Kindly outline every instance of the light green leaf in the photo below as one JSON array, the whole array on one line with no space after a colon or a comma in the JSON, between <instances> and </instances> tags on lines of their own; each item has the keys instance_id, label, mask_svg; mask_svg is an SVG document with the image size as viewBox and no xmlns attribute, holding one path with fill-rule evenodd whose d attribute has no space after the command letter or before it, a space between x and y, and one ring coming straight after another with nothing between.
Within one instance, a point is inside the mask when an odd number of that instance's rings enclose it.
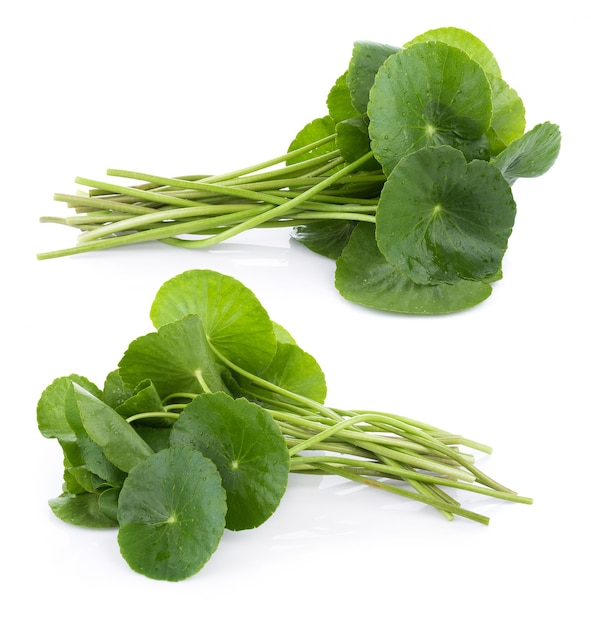
<instances>
[{"instance_id":1,"label":"light green leaf","mask_svg":"<svg viewBox=\"0 0 591 626\"><path fill-rule=\"evenodd\" d=\"M487 75L501 77L501 70L496 59L491 51L481 40L471 33L463 29L455 27L444 27L429 30L417 36L405 45L405 48L417 43L439 41L460 49L466 53L483 68Z\"/></svg>"},{"instance_id":2,"label":"light green leaf","mask_svg":"<svg viewBox=\"0 0 591 626\"><path fill-rule=\"evenodd\" d=\"M493 113L490 127L487 133L491 149L491 154L495 155L502 151L505 147L523 135L526 123L525 116L525 108L523 102L515 90L510 87L503 79L494 76L489 78L491 84L493 101Z\"/></svg>"},{"instance_id":3,"label":"light green leaf","mask_svg":"<svg viewBox=\"0 0 591 626\"><path fill-rule=\"evenodd\" d=\"M256 373L266 366L272 360L275 350L275 337L271 321L266 311L252 291L239 281L229 276L210 270L188 270L166 281L158 291L152 305L150 315L153 323L158 328L189 315L196 315L200 318L205 334L213 346L232 362Z\"/></svg>"},{"instance_id":4,"label":"light green leaf","mask_svg":"<svg viewBox=\"0 0 591 626\"><path fill-rule=\"evenodd\" d=\"M329 137L335 133L335 121L328 115L323 117L314 119L303 127L289 145L288 153L304 147L319 140ZM285 164L290 165L303 162L312 158L324 155L336 150L336 144L334 140L331 140L302 154L288 158Z\"/></svg>"},{"instance_id":5,"label":"light green leaf","mask_svg":"<svg viewBox=\"0 0 591 626\"><path fill-rule=\"evenodd\" d=\"M277 352L273 361L260 376L267 381L281 388L321 403L325 401L327 390L325 376L320 366L314 357L293 343L278 343ZM243 383L245 391L251 389L250 383L244 379Z\"/></svg>"},{"instance_id":6,"label":"light green leaf","mask_svg":"<svg viewBox=\"0 0 591 626\"><path fill-rule=\"evenodd\" d=\"M187 315L186 317L160 327L158 331L139 337L130 344L119 364L121 376L126 383L135 387L145 380L151 380L162 399L175 392L198 393L209 390L216 391L225 389L218 365L206 339L201 320L197 315Z\"/></svg>"},{"instance_id":7,"label":"light green leaf","mask_svg":"<svg viewBox=\"0 0 591 626\"><path fill-rule=\"evenodd\" d=\"M76 441L76 436L67 418L66 411L66 398L68 390L73 382L84 388L97 397L101 397L101 392L96 385L84 377L73 374L55 379L42 393L37 405L37 424L42 435L48 438L56 438L61 441Z\"/></svg>"},{"instance_id":8,"label":"light green leaf","mask_svg":"<svg viewBox=\"0 0 591 626\"><path fill-rule=\"evenodd\" d=\"M329 92L327 99L327 105L330 117L335 124L341 121L357 116L358 112L353 105L351 99L351 95L347 81L347 73L343 73L337 80Z\"/></svg>"}]
</instances>

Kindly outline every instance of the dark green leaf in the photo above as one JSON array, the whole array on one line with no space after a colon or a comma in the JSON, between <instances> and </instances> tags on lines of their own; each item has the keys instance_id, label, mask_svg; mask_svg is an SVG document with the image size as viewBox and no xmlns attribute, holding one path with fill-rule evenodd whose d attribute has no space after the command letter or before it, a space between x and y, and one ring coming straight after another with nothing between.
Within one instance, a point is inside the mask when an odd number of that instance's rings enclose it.
<instances>
[{"instance_id":1,"label":"dark green leaf","mask_svg":"<svg viewBox=\"0 0 591 626\"><path fill-rule=\"evenodd\" d=\"M157 452L169 446L170 433L171 429L170 427L155 427L134 423L134 427L136 431L156 453Z\"/></svg>"},{"instance_id":2,"label":"dark green leaf","mask_svg":"<svg viewBox=\"0 0 591 626\"><path fill-rule=\"evenodd\" d=\"M99 494L98 503L100 512L107 518L113 521L114 525L118 526L118 517L117 513L118 509L118 499L120 491L120 488L109 488Z\"/></svg>"},{"instance_id":3,"label":"dark green leaf","mask_svg":"<svg viewBox=\"0 0 591 626\"><path fill-rule=\"evenodd\" d=\"M392 265L415 282L422 284L454 283L463 279L480 281L491 277L499 270L513 226L516 209L510 187L497 169L489 163L477 160L467 163L461 152L448 146L422 148L401 160L389 177L383 189L376 213L376 237L379 249Z\"/></svg>"},{"instance_id":4,"label":"dark green leaf","mask_svg":"<svg viewBox=\"0 0 591 626\"><path fill-rule=\"evenodd\" d=\"M512 141L521 136L525 129L525 109L522 101L515 90L510 87L502 78L500 68L490 49L479 39L467 31L453 27L445 27L428 31L413 39L407 46L420 42L431 41L439 41L460 49L482 67L491 85L492 103L493 107L490 127L486 134L490 144L491 155L497 154Z\"/></svg>"},{"instance_id":5,"label":"dark green leaf","mask_svg":"<svg viewBox=\"0 0 591 626\"><path fill-rule=\"evenodd\" d=\"M368 111L370 122L369 130L375 157L381 163L385 173L389 174L402 157L422 147L444 145L452 145L463 151L468 159L479 158L488 158L488 143L485 134L490 125L492 114L492 96L489 82L482 68L461 50L441 42L426 42L416 44L388 58L377 73L374 85L371 90Z\"/></svg>"},{"instance_id":6,"label":"dark green leaf","mask_svg":"<svg viewBox=\"0 0 591 626\"><path fill-rule=\"evenodd\" d=\"M184 447L176 447L160 451L136 466L130 473L119 495L118 504L118 518L120 526L118 540L122 555L133 570L153 579L176 581L188 578L200 570L216 549L224 531L226 510L226 495L221 483L221 478L213 462L197 451Z\"/></svg>"},{"instance_id":7,"label":"dark green leaf","mask_svg":"<svg viewBox=\"0 0 591 626\"><path fill-rule=\"evenodd\" d=\"M364 115L367 111L370 90L374 82L376 73L388 57L400 51L400 48L368 41L358 41L354 44L347 74L347 82L350 93L350 98L357 112Z\"/></svg>"},{"instance_id":8,"label":"dark green leaf","mask_svg":"<svg viewBox=\"0 0 591 626\"><path fill-rule=\"evenodd\" d=\"M407 314L444 314L468 309L485 300L492 292L490 285L484 282L468 281L460 281L452 285L445 284L435 285L420 285L403 275L387 262L377 247L374 226L370 224L359 224L354 231L350 240L336 264L335 285L343 297L353 302L375 309Z\"/></svg>"},{"instance_id":9,"label":"dark green leaf","mask_svg":"<svg viewBox=\"0 0 591 626\"><path fill-rule=\"evenodd\" d=\"M291 234L292 238L301 243L311 250L316 253L334 260L341 254L343 248L346 244L355 225L354 221L332 220L316 220L308 224L295 227Z\"/></svg>"},{"instance_id":10,"label":"dark green leaf","mask_svg":"<svg viewBox=\"0 0 591 626\"><path fill-rule=\"evenodd\" d=\"M360 117L345 120L336 124L337 137L336 142L342 156L346 162L351 163L362 157L371 150L367 121ZM377 170L381 167L373 157L360 168L362 170Z\"/></svg>"},{"instance_id":11,"label":"dark green leaf","mask_svg":"<svg viewBox=\"0 0 591 626\"><path fill-rule=\"evenodd\" d=\"M281 432L268 412L243 398L234 399L223 393L199 395L187 406L171 430L171 445L190 447L201 452L215 463L222 478L222 483L227 495L227 507L226 526L233 531L257 527L267 520L276 509L286 489L289 470L289 458L285 441Z\"/></svg>"}]
</instances>

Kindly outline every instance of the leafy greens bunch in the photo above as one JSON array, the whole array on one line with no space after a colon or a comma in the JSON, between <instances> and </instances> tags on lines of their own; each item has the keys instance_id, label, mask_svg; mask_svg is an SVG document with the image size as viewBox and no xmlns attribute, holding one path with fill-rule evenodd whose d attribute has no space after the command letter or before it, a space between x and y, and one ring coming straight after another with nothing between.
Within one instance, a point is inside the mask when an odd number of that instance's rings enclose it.
<instances>
[{"instance_id":1,"label":"leafy greens bunch","mask_svg":"<svg viewBox=\"0 0 591 626\"><path fill-rule=\"evenodd\" d=\"M266 162L221 175L195 175L172 178L122 170L108 170L108 175L144 182L135 186L77 178L76 183L88 187L85 196L58 194L54 198L76 209L75 217L42 217L40 221L66 224L81 230L76 247L38 254L44 259L153 240L187 248L206 248L253 228L292 226L293 237L316 252L336 260L336 285L342 296L357 303L382 310L422 314L448 313L473 307L492 294L491 283L501 278L501 264L514 223L516 207L510 186L519 178L540 176L552 166L560 150L560 130L554 123L541 123L525 133L525 108L519 96L503 79L498 64L490 50L474 34L448 26L420 34L402 48L365 41L355 42L347 70L335 81L327 96L328 114L307 124L292 141L287 153Z\"/></svg>"},{"instance_id":2,"label":"leafy greens bunch","mask_svg":"<svg viewBox=\"0 0 591 626\"><path fill-rule=\"evenodd\" d=\"M521 503L533 502L492 480L476 467L474 456L463 448L489 453L491 448L432 426L385 412L342 410L325 405L326 379L315 358L300 348L288 332L272 320L254 294L238 280L210 270L187 270L161 285L149 313L156 330L133 340L101 388L80 374L59 377L45 388L38 402L37 421L40 432L47 438L57 439L63 451L63 493L48 503L57 517L72 524L98 528L117 528L120 553L133 570L152 578L174 581L184 579L199 571L215 551L225 530L237 531L259 527L275 512L287 487L289 472L338 476L433 506L450 520L458 515L487 525L489 518L466 509L448 493L448 488Z\"/></svg>"}]
</instances>

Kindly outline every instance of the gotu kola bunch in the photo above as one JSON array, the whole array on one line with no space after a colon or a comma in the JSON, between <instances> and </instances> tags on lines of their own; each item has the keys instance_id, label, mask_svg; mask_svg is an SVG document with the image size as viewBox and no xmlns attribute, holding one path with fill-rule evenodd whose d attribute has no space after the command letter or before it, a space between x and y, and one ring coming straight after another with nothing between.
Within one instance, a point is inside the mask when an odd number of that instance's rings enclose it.
<instances>
[{"instance_id":1,"label":"gotu kola bunch","mask_svg":"<svg viewBox=\"0 0 591 626\"><path fill-rule=\"evenodd\" d=\"M108 170L109 175L139 182L135 186L77 178L75 182L88 188L85 195L55 194L77 212L71 217L45 217L40 220L65 224L81 230L76 247L38 254L45 259L155 240L175 246L198 249L218 244L251 228L292 227L293 237L317 253L336 259L335 285L345 298L370 307L397 312L428 314L445 313L471 308L491 295L493 283L502 277L502 263L517 212L511 186L519 178L540 176L552 166L561 148L558 125L545 121L526 131L525 108L517 92L504 81L497 60L483 42L467 31L449 27L427 31L400 48L371 42L355 42L347 69L337 78L326 99L328 114L309 123L298 133L285 154L260 164L219 175L194 175L172 178L122 170Z\"/></svg>"},{"instance_id":2,"label":"gotu kola bunch","mask_svg":"<svg viewBox=\"0 0 591 626\"><path fill-rule=\"evenodd\" d=\"M465 508L449 491L524 503L532 502L493 480L476 466L474 456L465 449L489 453L489 447L432 426L390 413L370 410L343 410L324 404L327 391L324 373L312 355L302 349L285 329L273 321L253 293L238 280L210 270L189 270L166 281L157 292L149 314L156 330L132 341L101 387L78 373L57 378L42 391L37 410L38 427L44 436L59 441L64 461L62 494L49 502L58 518L80 526L117 529L121 554L133 570L154 579L183 580L199 571L215 551L225 530L237 531L259 527L275 512L287 488L288 472L333 475L430 505L450 520L458 515L486 525L488 517Z\"/></svg>"}]
</instances>

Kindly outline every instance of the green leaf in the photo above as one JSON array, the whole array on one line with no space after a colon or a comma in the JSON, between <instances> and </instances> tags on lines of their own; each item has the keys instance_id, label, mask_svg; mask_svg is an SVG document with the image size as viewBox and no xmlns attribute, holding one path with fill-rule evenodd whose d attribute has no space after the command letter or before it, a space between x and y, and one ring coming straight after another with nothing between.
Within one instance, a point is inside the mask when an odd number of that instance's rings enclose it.
<instances>
[{"instance_id":1,"label":"green leaf","mask_svg":"<svg viewBox=\"0 0 591 626\"><path fill-rule=\"evenodd\" d=\"M525 108L523 102L515 90L510 87L503 79L496 77L489 77L492 89L493 111L490 129L486 132L490 145L491 154L495 155L502 151L505 147L523 135L526 123L525 116Z\"/></svg>"},{"instance_id":2,"label":"green leaf","mask_svg":"<svg viewBox=\"0 0 591 626\"><path fill-rule=\"evenodd\" d=\"M118 526L118 518L117 514L118 508L118 499L120 491L120 487L116 488L110 488L103 491L99 494L98 503L100 512L107 518L111 520L115 526Z\"/></svg>"},{"instance_id":3,"label":"green leaf","mask_svg":"<svg viewBox=\"0 0 591 626\"><path fill-rule=\"evenodd\" d=\"M49 505L54 514L63 521L75 525L93 528L112 528L118 526L117 522L103 513L99 505L100 495L96 493L84 493L77 495L63 494L57 498L49 500Z\"/></svg>"},{"instance_id":4,"label":"green leaf","mask_svg":"<svg viewBox=\"0 0 591 626\"><path fill-rule=\"evenodd\" d=\"M287 343L291 343L295 344L296 342L290 333L281 325L276 322L273 322L274 331L278 342Z\"/></svg>"},{"instance_id":5,"label":"green leaf","mask_svg":"<svg viewBox=\"0 0 591 626\"><path fill-rule=\"evenodd\" d=\"M152 450L127 421L114 410L105 403L74 383L73 386L76 400L80 413L80 420L90 438L101 447L106 458L117 467L125 472L129 472L135 465L153 454Z\"/></svg>"},{"instance_id":6,"label":"green leaf","mask_svg":"<svg viewBox=\"0 0 591 626\"><path fill-rule=\"evenodd\" d=\"M336 264L335 285L343 297L350 301L375 309L407 314L445 314L468 309L485 300L492 292L491 286L485 282L467 281L460 281L452 285L445 284L435 285L419 285L396 270L379 251L375 238L375 227L371 224L359 224L354 230L350 240Z\"/></svg>"},{"instance_id":7,"label":"green leaf","mask_svg":"<svg viewBox=\"0 0 591 626\"><path fill-rule=\"evenodd\" d=\"M351 163L362 157L371 150L367 121L360 117L356 117L341 121L336 125L337 137L336 142L342 156L346 162ZM381 168L376 160L373 158L364 163L360 170L375 170Z\"/></svg>"},{"instance_id":8,"label":"green leaf","mask_svg":"<svg viewBox=\"0 0 591 626\"><path fill-rule=\"evenodd\" d=\"M370 90L373 85L376 73L388 57L399 52L400 48L369 41L356 41L354 45L346 77L351 101L357 113L366 114ZM353 117L352 114L346 117Z\"/></svg>"},{"instance_id":9,"label":"green leaf","mask_svg":"<svg viewBox=\"0 0 591 626\"><path fill-rule=\"evenodd\" d=\"M261 375L265 380L285 390L308 398L320 403L325 401L327 390L325 376L320 366L314 357L294 343L278 343L277 352L273 361ZM256 396L256 391L249 380L241 381L243 390Z\"/></svg>"},{"instance_id":10,"label":"green leaf","mask_svg":"<svg viewBox=\"0 0 591 626\"><path fill-rule=\"evenodd\" d=\"M335 260L341 253L343 248L346 244L355 225L355 222L340 220L331 220L315 220L311 223L295 227L291 235L293 239L304 245L312 251L323 256Z\"/></svg>"},{"instance_id":11,"label":"green leaf","mask_svg":"<svg viewBox=\"0 0 591 626\"><path fill-rule=\"evenodd\" d=\"M454 27L445 27L428 31L417 37L407 44L408 47L414 43L430 41L439 41L460 49L482 67L491 85L492 103L493 107L490 127L486 134L490 144L491 154L496 155L512 141L522 135L525 129L525 109L522 101L515 90L510 87L502 78L501 71L497 61L488 47L479 39L470 32Z\"/></svg>"},{"instance_id":12,"label":"green leaf","mask_svg":"<svg viewBox=\"0 0 591 626\"><path fill-rule=\"evenodd\" d=\"M556 160L560 151L561 139L560 128L555 124L546 122L536 126L511 144L502 152L498 156L493 163L501 172L509 184L513 184L517 179L522 177L527 178L536 177L544 174L550 169Z\"/></svg>"},{"instance_id":13,"label":"green leaf","mask_svg":"<svg viewBox=\"0 0 591 626\"><path fill-rule=\"evenodd\" d=\"M37 405L37 421L38 427L43 436L49 438L56 438L61 441L76 441L76 435L67 419L66 410L66 398L68 390L73 382L84 388L97 397L101 397L101 392L97 386L84 377L73 374L55 379L42 393Z\"/></svg>"},{"instance_id":14,"label":"green leaf","mask_svg":"<svg viewBox=\"0 0 591 626\"><path fill-rule=\"evenodd\" d=\"M343 73L337 80L329 92L327 99L327 105L330 117L335 124L341 121L357 116L358 112L353 105L351 99L351 95L347 81L347 73ZM332 127L328 123L327 128Z\"/></svg>"},{"instance_id":15,"label":"green leaf","mask_svg":"<svg viewBox=\"0 0 591 626\"><path fill-rule=\"evenodd\" d=\"M205 333L211 344L228 359L240 366L255 372L264 368L272 360L275 350L275 337L272 324L266 311L252 291L236 279L211 270L189 270L178 275L164 283L158 291L152 305L150 315L154 325L158 328L192 314L200 317Z\"/></svg>"},{"instance_id":16,"label":"green leaf","mask_svg":"<svg viewBox=\"0 0 591 626\"><path fill-rule=\"evenodd\" d=\"M330 136L335 133L335 121L328 115L323 117L314 119L303 127L289 145L288 153L304 147L312 143ZM336 150L336 144L334 140L325 143L302 154L288 158L285 164L290 165L303 162L312 158L324 155Z\"/></svg>"},{"instance_id":17,"label":"green leaf","mask_svg":"<svg viewBox=\"0 0 591 626\"><path fill-rule=\"evenodd\" d=\"M189 403L171 430L171 446L186 446L199 451L215 463L222 478L222 484L227 494L227 507L226 526L232 530L240 530L259 526L270 517L277 508L287 486L289 470L289 458L285 441L281 432L268 412L243 398L234 399L223 393L200 395Z\"/></svg>"},{"instance_id":18,"label":"green leaf","mask_svg":"<svg viewBox=\"0 0 591 626\"><path fill-rule=\"evenodd\" d=\"M118 368L107 375L103 388L103 399L107 404L113 408L116 408L127 400L132 397L134 393L134 389L123 381L121 377Z\"/></svg>"},{"instance_id":19,"label":"green leaf","mask_svg":"<svg viewBox=\"0 0 591 626\"><path fill-rule=\"evenodd\" d=\"M501 70L496 59L491 51L481 40L471 33L463 29L455 27L443 27L429 30L417 36L405 45L405 48L417 43L439 41L460 49L481 66L487 75L501 77Z\"/></svg>"},{"instance_id":20,"label":"green leaf","mask_svg":"<svg viewBox=\"0 0 591 626\"><path fill-rule=\"evenodd\" d=\"M514 223L516 208L510 187L497 169L489 163L477 160L467 163L461 152L448 146L422 148L401 160L389 177L383 189L376 213L376 237L379 249L390 263L415 282L423 284L454 283L460 280L487 280L499 270Z\"/></svg>"},{"instance_id":21,"label":"green leaf","mask_svg":"<svg viewBox=\"0 0 591 626\"><path fill-rule=\"evenodd\" d=\"M218 365L207 341L200 318L194 314L160 327L158 331L140 337L131 342L119 364L121 376L130 385L136 386L145 380L151 380L162 399L176 392L197 393L208 390L217 391L225 389Z\"/></svg>"},{"instance_id":22,"label":"green leaf","mask_svg":"<svg viewBox=\"0 0 591 626\"><path fill-rule=\"evenodd\" d=\"M166 412L160 397L155 386L151 380L146 380L141 382L136 388L133 395L115 408L118 413L127 419L131 418L139 414L148 413L161 413ZM161 426L171 426L175 418L174 415L169 418L164 417L142 418L142 425Z\"/></svg>"},{"instance_id":23,"label":"green leaf","mask_svg":"<svg viewBox=\"0 0 591 626\"><path fill-rule=\"evenodd\" d=\"M159 427L140 424L138 425L135 421L134 426L136 431L152 449L155 453L165 448L169 447L169 443L171 427Z\"/></svg>"},{"instance_id":24,"label":"green leaf","mask_svg":"<svg viewBox=\"0 0 591 626\"><path fill-rule=\"evenodd\" d=\"M131 471L120 492L118 502L118 519L120 525L118 539L121 554L134 571L154 579L176 581L188 578L200 570L216 550L224 530L226 510L226 495L221 483L221 478L213 462L199 452L182 446L160 451L139 464Z\"/></svg>"},{"instance_id":25,"label":"green leaf","mask_svg":"<svg viewBox=\"0 0 591 626\"><path fill-rule=\"evenodd\" d=\"M492 114L492 97L490 84L481 66L461 50L441 42L426 42L416 44L388 58L377 73L374 85L371 90L368 111L370 119L369 131L375 156L382 166L385 173L389 174L402 157L423 147L443 145L451 145L461 150L469 160L476 158L488 158L488 141L485 134L490 125Z\"/></svg>"},{"instance_id":26,"label":"green leaf","mask_svg":"<svg viewBox=\"0 0 591 626\"><path fill-rule=\"evenodd\" d=\"M76 402L74 387L77 376L60 379L52 385L50 394L56 402L60 398L60 436L59 440L64 456L64 463L66 470L65 481L72 486L71 493L78 493L81 487L84 491L93 492L107 485L121 485L125 475L107 459L101 447L90 438L81 421L79 408ZM86 386L91 389L90 394L96 393L101 394L93 384ZM65 425L61 420L65 418Z\"/></svg>"}]
</instances>

